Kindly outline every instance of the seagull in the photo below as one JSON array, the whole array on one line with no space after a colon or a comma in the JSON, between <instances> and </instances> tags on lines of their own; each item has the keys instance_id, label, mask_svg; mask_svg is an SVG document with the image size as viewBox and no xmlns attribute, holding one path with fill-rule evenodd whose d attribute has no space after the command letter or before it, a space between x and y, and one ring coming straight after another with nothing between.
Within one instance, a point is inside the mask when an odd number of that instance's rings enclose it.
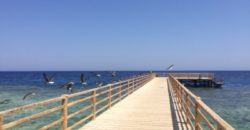
<instances>
[{"instance_id":1,"label":"seagull","mask_svg":"<svg viewBox=\"0 0 250 130\"><path fill-rule=\"evenodd\" d=\"M96 72L90 72L95 75L95 76L100 78L101 76L102 75Z\"/></svg>"},{"instance_id":2,"label":"seagull","mask_svg":"<svg viewBox=\"0 0 250 130\"><path fill-rule=\"evenodd\" d=\"M45 73L43 73L43 77L46 83L50 85L54 84L53 77L52 76L50 77Z\"/></svg>"},{"instance_id":3,"label":"seagull","mask_svg":"<svg viewBox=\"0 0 250 130\"><path fill-rule=\"evenodd\" d=\"M174 66L174 64L170 65L167 69L168 70L172 70Z\"/></svg>"},{"instance_id":4,"label":"seagull","mask_svg":"<svg viewBox=\"0 0 250 130\"><path fill-rule=\"evenodd\" d=\"M101 74L97 73L96 76L100 78L101 76Z\"/></svg>"},{"instance_id":5,"label":"seagull","mask_svg":"<svg viewBox=\"0 0 250 130\"><path fill-rule=\"evenodd\" d=\"M80 77L80 81L82 85L87 85L87 80L85 78L83 72Z\"/></svg>"},{"instance_id":6,"label":"seagull","mask_svg":"<svg viewBox=\"0 0 250 130\"><path fill-rule=\"evenodd\" d=\"M71 91L69 92L74 92L72 91L72 87L74 84L74 82L67 82L63 84L60 88L67 88L67 90Z\"/></svg>"},{"instance_id":7,"label":"seagull","mask_svg":"<svg viewBox=\"0 0 250 130\"><path fill-rule=\"evenodd\" d=\"M10 99L5 99L1 101L0 100L0 104L7 104L12 100Z\"/></svg>"},{"instance_id":8,"label":"seagull","mask_svg":"<svg viewBox=\"0 0 250 130\"><path fill-rule=\"evenodd\" d=\"M114 70L112 73L111 71L111 75L112 77L116 77L116 72Z\"/></svg>"},{"instance_id":9,"label":"seagull","mask_svg":"<svg viewBox=\"0 0 250 130\"><path fill-rule=\"evenodd\" d=\"M37 94L33 92L28 92L30 93L25 94L23 98L24 101L28 96L33 96Z\"/></svg>"},{"instance_id":10,"label":"seagull","mask_svg":"<svg viewBox=\"0 0 250 130\"><path fill-rule=\"evenodd\" d=\"M118 81L114 80L110 83L116 83Z\"/></svg>"},{"instance_id":11,"label":"seagull","mask_svg":"<svg viewBox=\"0 0 250 130\"><path fill-rule=\"evenodd\" d=\"M101 82L97 82L95 83L99 86L102 86L104 84Z\"/></svg>"}]
</instances>

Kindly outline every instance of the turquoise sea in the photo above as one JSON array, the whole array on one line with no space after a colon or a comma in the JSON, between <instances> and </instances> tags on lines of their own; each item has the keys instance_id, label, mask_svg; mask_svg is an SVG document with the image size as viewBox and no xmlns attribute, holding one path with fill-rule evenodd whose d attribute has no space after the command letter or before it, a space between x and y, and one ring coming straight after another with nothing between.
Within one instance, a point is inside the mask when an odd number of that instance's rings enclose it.
<instances>
[{"instance_id":1,"label":"turquoise sea","mask_svg":"<svg viewBox=\"0 0 250 130\"><path fill-rule=\"evenodd\" d=\"M77 92L89 89L95 87L97 87L96 82L101 82L105 84L127 77L137 74L144 73L147 71L118 71L116 77L111 77L111 72L107 71L96 72L80 71L66 72L60 71L50 71L45 73L50 75L54 75L55 84L50 86L46 85L42 77L42 72L38 72L0 72L0 102L8 98L10 102L6 103L0 104L0 111L34 102L40 101L65 94L70 93L68 90L60 88L60 84L61 85L66 82L71 81L75 83L73 87L73 92ZM225 85L221 88L190 87L189 89L194 93L202 98L205 103L214 110L224 119L230 123L234 128L241 130L250 130L250 71L198 71L201 72L211 72L215 73L216 77L224 79ZM20 126L16 129L21 129L25 130L29 129L32 130L37 128L37 126L42 126L42 124L47 122L43 122L36 120L28 123L25 125L31 127ZM88 85L83 87L80 83L80 74L83 72L88 81ZM25 94L30 92L34 92L37 94L34 96L30 96L24 100L22 99ZM21 116L15 116L5 120L12 120ZM96 77L96 73L102 74L100 78ZM57 129L58 127L54 128Z\"/></svg>"}]
</instances>

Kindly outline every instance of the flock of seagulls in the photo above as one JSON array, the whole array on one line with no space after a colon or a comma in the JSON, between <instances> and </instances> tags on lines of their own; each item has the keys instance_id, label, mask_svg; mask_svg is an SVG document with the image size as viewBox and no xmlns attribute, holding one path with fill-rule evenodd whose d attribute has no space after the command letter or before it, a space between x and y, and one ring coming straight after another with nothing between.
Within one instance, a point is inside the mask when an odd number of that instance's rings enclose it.
<instances>
[{"instance_id":1,"label":"flock of seagulls","mask_svg":"<svg viewBox=\"0 0 250 130\"><path fill-rule=\"evenodd\" d=\"M49 76L48 74L44 73L43 72L43 77L46 84L49 85L53 85L54 83L53 76ZM70 81L69 82L65 82L64 84L59 87L61 88L65 88L71 92L73 92L73 88L71 87L73 87L75 83ZM80 83L84 86L86 86L88 83L86 78L84 74L82 73L81 72L80 79ZM100 81L97 81L96 84L98 86L102 86L103 84L101 80L101 76L102 76L100 73L92 72ZM114 71L112 72L111 73L111 77L116 77L116 72Z\"/></svg>"},{"instance_id":2,"label":"flock of seagulls","mask_svg":"<svg viewBox=\"0 0 250 130\"><path fill-rule=\"evenodd\" d=\"M55 84L54 77L54 75L48 75L47 73L43 73L42 76L44 81L47 86L50 86ZM64 88L68 90L68 91L72 93L73 91L73 87L75 83L71 81L69 81L59 86L61 87L58 88ZM100 73L92 72L98 79L99 81L98 80L95 84L98 86L102 86L103 84L103 82L101 80L102 75ZM88 83L87 79L83 73L81 73L80 78L80 83L84 86L86 86ZM22 100L26 100L28 97L37 95L37 93L35 92L30 92L26 94L25 94L22 99ZM3 99L5 100L0 100L0 104L7 104L11 102L11 99ZM111 77L116 77L116 72L114 71L112 72L111 73Z\"/></svg>"},{"instance_id":3,"label":"flock of seagulls","mask_svg":"<svg viewBox=\"0 0 250 130\"><path fill-rule=\"evenodd\" d=\"M49 75L45 73L42 74L42 75L46 85L53 85L55 83L54 79L54 75ZM73 87L75 83L71 81L67 81L69 82L66 82L60 86L60 88L64 88L71 92L72 94L73 90ZM102 75L100 73L92 72L92 73L100 80L95 83L98 86L102 86L103 84L103 82L101 80ZM82 73L81 72L80 79L80 83L84 86L86 86L88 83L86 78L84 74ZM22 99L24 100L28 98L30 96L34 96L38 94L35 92L30 92L26 94L25 94ZM7 104L12 101L10 100L12 99L3 99L5 100L0 100L0 104ZM111 73L111 77L116 77L117 75L118 74L114 71L112 72ZM172 65L167 68L169 70L171 70L174 65ZM115 80L112 82L116 82Z\"/></svg>"}]
</instances>

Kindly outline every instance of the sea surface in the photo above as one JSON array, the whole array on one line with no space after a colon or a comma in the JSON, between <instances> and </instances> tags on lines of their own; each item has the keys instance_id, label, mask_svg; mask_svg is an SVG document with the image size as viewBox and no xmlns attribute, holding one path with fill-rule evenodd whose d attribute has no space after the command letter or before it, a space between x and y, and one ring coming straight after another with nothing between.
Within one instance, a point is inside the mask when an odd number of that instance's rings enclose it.
<instances>
[{"instance_id":1,"label":"sea surface","mask_svg":"<svg viewBox=\"0 0 250 130\"><path fill-rule=\"evenodd\" d=\"M197 88L191 87L189 88L192 92L198 96L200 96L205 103L230 124L236 129L239 130L250 130L250 71L217 71L213 73L215 73L216 77L223 79L225 83L222 88Z\"/></svg>"},{"instance_id":2,"label":"sea surface","mask_svg":"<svg viewBox=\"0 0 250 130\"><path fill-rule=\"evenodd\" d=\"M111 72L107 71L96 72L78 71L69 72L69 71L64 72L60 71L54 71L45 72L49 75L54 75L55 85L46 85L41 74L45 73L40 71L38 72L0 72L0 102L6 99L9 99L9 102L4 104L0 104L0 111L6 110L13 107L20 106L47 99L60 96L63 94L67 94L71 92L66 89L60 88L61 85L66 82L71 81L75 83L73 87L73 93L85 90L92 88L97 87L96 82L101 82L107 84L120 79L134 75L147 72L145 71L118 71L116 77L111 77ZM241 130L250 130L250 71L201 71L204 72L210 72L215 73L216 77L223 79L225 83L222 88L191 87L189 88L192 92L201 97L203 101L224 119L228 122L235 128ZM14 129L27 130L31 130L36 129L40 126L42 126L41 120L39 120L30 122L25 125L21 125ZM88 86L83 86L80 82L80 74L83 72L88 81ZM23 100L23 96L30 92L34 92L37 94L34 96L32 95ZM26 115L24 114L21 115L16 115L12 117L6 119L6 121L12 120ZM51 122L47 120L56 118L54 116L47 119L44 123ZM96 75L96 73L100 73L102 77L98 78ZM54 128L58 129L59 127Z\"/></svg>"},{"instance_id":3,"label":"sea surface","mask_svg":"<svg viewBox=\"0 0 250 130\"><path fill-rule=\"evenodd\" d=\"M97 82L103 83L103 85L126 78L136 75L146 73L142 71L123 71L117 72L115 77L112 76L112 72L108 71L72 71L74 72L66 71L67 72L58 71L52 72L54 71L44 72L41 71L37 72L0 72L0 111L6 110L12 108L48 99L61 96L61 95L66 94L74 93L86 90L93 88L98 87ZM60 118L60 111L49 115L46 117L33 120L13 128L13 130L35 130ZM60 104L53 104L49 106L42 106L37 108L7 116L4 121L7 122L15 120L42 111L47 110L47 107L51 108ZM43 73L47 74L54 77L54 85L47 85L43 77ZM69 120L69 125L72 125L72 123L78 121L82 118L90 114L91 111L86 111L86 112L71 120ZM73 88L73 92L71 92L65 88L61 88L62 85L67 82L74 82ZM90 104L90 102L86 102L85 104L81 104L69 110L69 114L77 110L85 105L86 106ZM80 82L80 75L83 73L88 85L82 85ZM23 99L24 95L31 92L37 94L28 96L24 101ZM59 126L53 128L53 130L57 130L61 127ZM2 102L7 99L9 101L5 103ZM101 74L101 77L98 77L97 74Z\"/></svg>"}]
</instances>

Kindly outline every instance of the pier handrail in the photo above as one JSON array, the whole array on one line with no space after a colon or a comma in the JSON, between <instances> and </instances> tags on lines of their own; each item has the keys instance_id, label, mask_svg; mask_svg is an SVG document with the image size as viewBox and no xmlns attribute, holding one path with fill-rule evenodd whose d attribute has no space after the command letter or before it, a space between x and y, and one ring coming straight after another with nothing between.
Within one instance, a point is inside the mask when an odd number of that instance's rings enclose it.
<instances>
[{"instance_id":1,"label":"pier handrail","mask_svg":"<svg viewBox=\"0 0 250 130\"><path fill-rule=\"evenodd\" d=\"M177 98L180 103L181 110L184 111L186 119L185 119L192 129L198 130L202 130L204 128L202 127L207 127L211 130L234 130L234 128L224 120L209 107L201 100L201 98L195 95L182 84L181 84L175 76L176 75L169 74L169 79L171 86L172 89L176 98Z\"/></svg>"},{"instance_id":2,"label":"pier handrail","mask_svg":"<svg viewBox=\"0 0 250 130\"><path fill-rule=\"evenodd\" d=\"M192 77L203 78L204 77L210 79L214 79L214 74L212 73L172 73L170 74L176 78L182 78L187 79L187 77Z\"/></svg>"},{"instance_id":3,"label":"pier handrail","mask_svg":"<svg viewBox=\"0 0 250 130\"><path fill-rule=\"evenodd\" d=\"M38 130L46 130L57 125L61 124L61 130L70 130L91 119L95 119L97 115L101 113L136 90L154 78L156 74L150 73L152 74L148 74L136 76L123 80L100 87L95 88L80 92L72 94L65 94L59 97L27 105L14 108L0 112L0 130L5 130L16 126L37 118L43 117L47 115L61 110L61 114L60 118L55 121L51 122ZM5 117L18 112L23 112L30 109L34 109L39 106L45 106L50 105L54 103L58 103L58 102L62 104L57 105L52 108L47 109L43 111L32 114L13 121L6 122L4 121ZM68 120L88 110L92 111L86 116L70 126L69 125ZM83 103L88 101L91 102L90 105L87 105L73 112L69 113L69 108L78 104ZM103 104L103 106L99 107L96 106ZM72 101L75 98L79 98L79 99ZM100 95L104 96L103 99Z\"/></svg>"}]
</instances>

